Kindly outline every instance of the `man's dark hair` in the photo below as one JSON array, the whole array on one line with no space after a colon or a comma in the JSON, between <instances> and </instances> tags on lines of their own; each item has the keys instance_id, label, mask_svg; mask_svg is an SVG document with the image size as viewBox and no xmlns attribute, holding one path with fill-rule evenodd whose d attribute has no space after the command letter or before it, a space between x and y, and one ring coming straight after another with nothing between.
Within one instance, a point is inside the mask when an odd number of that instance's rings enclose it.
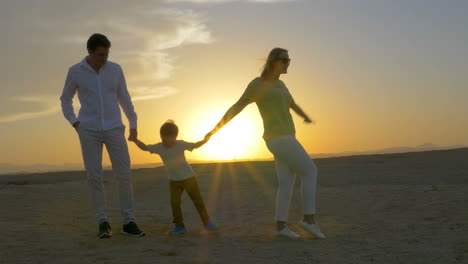
<instances>
[{"instance_id":1,"label":"man's dark hair","mask_svg":"<svg viewBox=\"0 0 468 264\"><path fill-rule=\"evenodd\" d=\"M109 48L111 47L111 43L106 36L98 33L94 33L96 34L91 35L87 42L87 49L91 50L89 51L94 51L99 47Z\"/></svg>"},{"instance_id":2,"label":"man's dark hair","mask_svg":"<svg viewBox=\"0 0 468 264\"><path fill-rule=\"evenodd\" d=\"M160 135L163 136L177 136L178 134L178 128L176 124L171 120L168 120L161 126L160 131Z\"/></svg>"}]
</instances>

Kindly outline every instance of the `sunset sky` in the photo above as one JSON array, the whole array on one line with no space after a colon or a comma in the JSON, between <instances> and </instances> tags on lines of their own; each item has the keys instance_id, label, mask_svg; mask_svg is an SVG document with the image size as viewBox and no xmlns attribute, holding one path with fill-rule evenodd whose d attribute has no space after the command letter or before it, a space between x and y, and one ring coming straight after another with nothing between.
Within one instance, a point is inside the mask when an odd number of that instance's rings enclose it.
<instances>
[{"instance_id":1,"label":"sunset sky","mask_svg":"<svg viewBox=\"0 0 468 264\"><path fill-rule=\"evenodd\" d=\"M336 153L346 151L365 151L398 146L412 146L429 143L445 146L468 143L468 1L460 0L435 1L431 0L340 0L208 0L126 1L122 0L80 1L46 0L2 0L0 4L1 63L0 68L0 127L2 142L0 162L22 165L41 164L82 164L82 159L77 134L61 113L59 100L68 68L86 57L86 40L93 33L98 32L106 35L113 42L109 60L122 64L137 114L140 139L147 143L159 142L159 126L169 118L179 124L181 140L198 141L212 128L225 112L240 96L249 82L259 74L264 59L273 47L287 48L292 59L288 74L281 77L298 104L316 121L317 125L306 125L295 115L295 121L298 139L310 153ZM260 159L271 157L262 138L263 127L257 108L253 103L200 149L186 155L191 160ZM140 151L130 142L130 154L134 164L160 161L159 157ZM109 164L106 152L104 164ZM78 109L78 98L73 101Z\"/></svg>"}]
</instances>

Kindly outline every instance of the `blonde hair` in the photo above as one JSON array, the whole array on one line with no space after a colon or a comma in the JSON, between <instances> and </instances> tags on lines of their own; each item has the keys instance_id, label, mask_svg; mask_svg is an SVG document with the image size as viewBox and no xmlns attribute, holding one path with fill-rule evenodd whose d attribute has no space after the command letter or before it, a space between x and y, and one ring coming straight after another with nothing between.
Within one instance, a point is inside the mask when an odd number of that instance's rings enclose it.
<instances>
[{"instance_id":1,"label":"blonde hair","mask_svg":"<svg viewBox=\"0 0 468 264\"><path fill-rule=\"evenodd\" d=\"M288 52L288 50L281 48L276 47L271 50L262 69L261 77L264 78L272 71L273 64L277 59L281 53L286 52Z\"/></svg>"}]
</instances>

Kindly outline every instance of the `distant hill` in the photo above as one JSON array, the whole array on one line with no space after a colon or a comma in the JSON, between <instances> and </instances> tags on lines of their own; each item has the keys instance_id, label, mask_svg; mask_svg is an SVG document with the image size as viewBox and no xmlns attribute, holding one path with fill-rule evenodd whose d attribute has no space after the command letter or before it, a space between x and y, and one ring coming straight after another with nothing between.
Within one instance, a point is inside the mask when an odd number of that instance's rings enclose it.
<instances>
[{"instance_id":1,"label":"distant hill","mask_svg":"<svg viewBox=\"0 0 468 264\"><path fill-rule=\"evenodd\" d=\"M442 150L462 148L468 147L467 145L439 146L431 143L427 143L413 147L395 147L377 150L361 152L357 151L349 151L338 153L327 153L309 154L314 158L318 158L339 157L361 155L384 154L398 153L415 152L435 150ZM84 167L82 163L50 164L44 164L22 165L7 163L0 163L0 174L19 174L32 173L47 172L70 171L83 171ZM147 163L143 164L132 164L132 169L157 167L162 166L162 163ZM224 161L211 161L189 160L190 163L218 163ZM240 161L251 161L272 160L270 159L260 159L250 160L246 159L244 160L234 160L235 162ZM104 166L104 169L109 170L111 166Z\"/></svg>"},{"instance_id":2,"label":"distant hill","mask_svg":"<svg viewBox=\"0 0 468 264\"><path fill-rule=\"evenodd\" d=\"M452 149L467 148L468 146L460 144L456 145L448 146L439 146L431 143L427 143L413 147L395 147L369 151L349 151L338 153L326 153L310 154L312 157L317 158L337 157L350 156L361 155L384 154L401 153L416 152L436 150L445 150Z\"/></svg>"},{"instance_id":3,"label":"distant hill","mask_svg":"<svg viewBox=\"0 0 468 264\"><path fill-rule=\"evenodd\" d=\"M70 164L63 164L59 165L51 164L42 164L22 165L7 163L0 163L0 174L18 174L31 173L48 172L71 171L84 171L84 166L82 163ZM148 163L144 164L132 164L132 169L144 168L153 167L157 167L162 166L162 163ZM106 170L111 169L110 165L102 167Z\"/></svg>"}]
</instances>

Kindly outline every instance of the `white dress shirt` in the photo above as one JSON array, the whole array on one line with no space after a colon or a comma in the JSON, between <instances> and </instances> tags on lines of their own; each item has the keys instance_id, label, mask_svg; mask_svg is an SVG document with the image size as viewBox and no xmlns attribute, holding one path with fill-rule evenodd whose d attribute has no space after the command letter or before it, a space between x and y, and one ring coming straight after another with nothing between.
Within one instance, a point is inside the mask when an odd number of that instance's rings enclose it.
<instances>
[{"instance_id":1,"label":"white dress shirt","mask_svg":"<svg viewBox=\"0 0 468 264\"><path fill-rule=\"evenodd\" d=\"M130 128L137 128L137 117L126 84L125 78L122 70L119 64L108 61L102 66L97 74L88 63L85 57L81 62L76 64L69 68L63 91L60 98L61 102L62 111L66 119L73 125L76 121L80 121L80 125L88 129L100 131L109 130L123 125L119 105L119 103L122 108L129 121ZM73 104L73 97L77 91L81 107L77 118L74 111Z\"/></svg>"}]
</instances>

